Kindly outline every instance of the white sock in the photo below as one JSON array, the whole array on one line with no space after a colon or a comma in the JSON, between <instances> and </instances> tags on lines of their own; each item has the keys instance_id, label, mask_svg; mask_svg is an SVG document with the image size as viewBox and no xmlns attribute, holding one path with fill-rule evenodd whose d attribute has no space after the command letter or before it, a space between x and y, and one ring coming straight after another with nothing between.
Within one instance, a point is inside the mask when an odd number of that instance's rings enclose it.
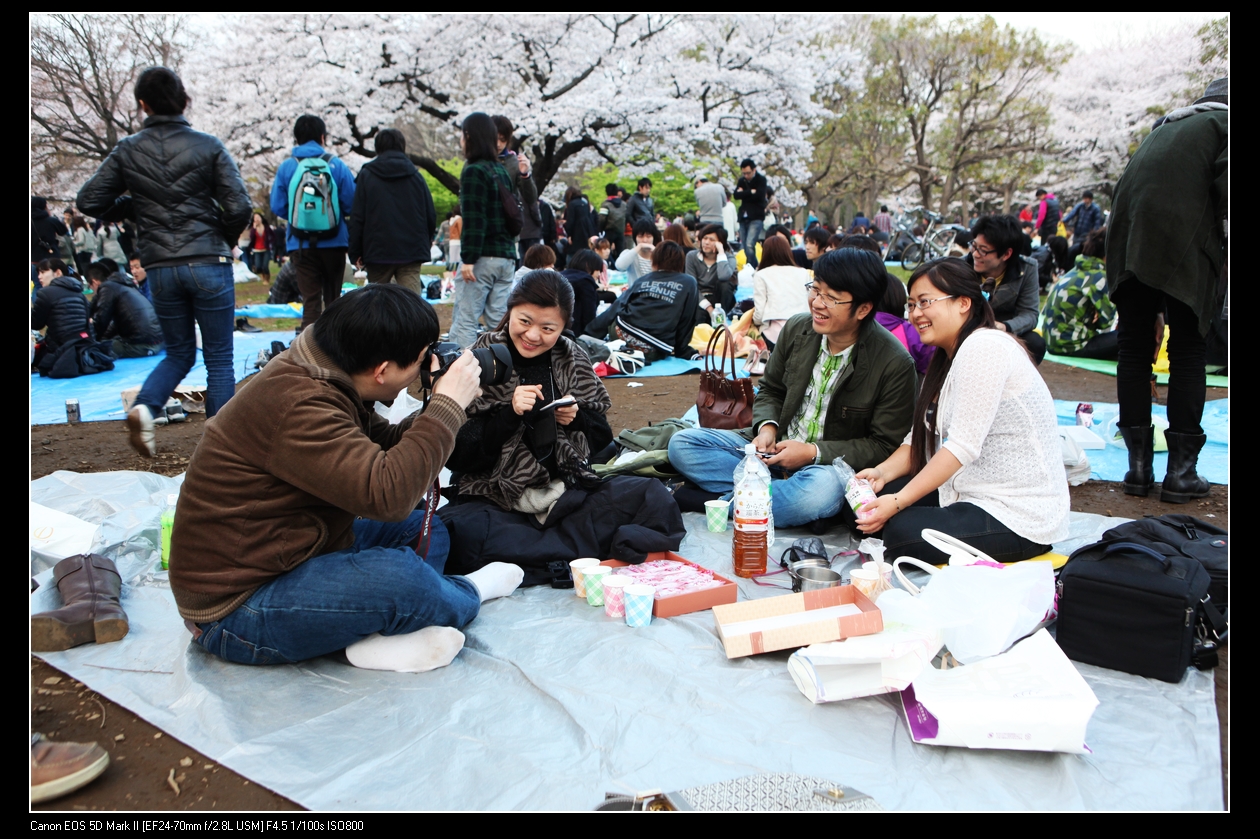
<instances>
[{"instance_id":1,"label":"white sock","mask_svg":"<svg viewBox=\"0 0 1260 839\"><path fill-rule=\"evenodd\" d=\"M389 636L374 634L350 645L345 650L347 658L353 666L363 669L382 670L404 672L424 672L449 665L464 646L465 637L461 631L450 627L432 626L411 633Z\"/></svg>"},{"instance_id":2,"label":"white sock","mask_svg":"<svg viewBox=\"0 0 1260 839\"><path fill-rule=\"evenodd\" d=\"M501 562L493 562L478 570L465 575L478 589L482 602L511 594L522 583L524 572L520 566Z\"/></svg>"}]
</instances>

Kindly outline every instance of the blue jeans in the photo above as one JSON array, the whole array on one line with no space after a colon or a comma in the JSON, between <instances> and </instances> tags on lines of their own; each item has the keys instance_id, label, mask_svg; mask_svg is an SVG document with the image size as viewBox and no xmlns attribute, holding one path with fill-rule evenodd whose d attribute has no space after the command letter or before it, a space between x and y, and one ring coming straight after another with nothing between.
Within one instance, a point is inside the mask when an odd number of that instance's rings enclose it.
<instances>
[{"instance_id":1,"label":"blue jeans","mask_svg":"<svg viewBox=\"0 0 1260 839\"><path fill-rule=\"evenodd\" d=\"M757 265L755 245L762 238L764 227L764 220L745 219L740 221L739 228L740 240L749 263L755 266Z\"/></svg>"},{"instance_id":2,"label":"blue jeans","mask_svg":"<svg viewBox=\"0 0 1260 839\"><path fill-rule=\"evenodd\" d=\"M672 467L705 491L729 494L733 492L733 476L735 468L745 456L744 447L749 441L734 431L696 428L680 431L670 438L668 453ZM819 464L806 466L790 474L776 467L770 467L772 478L772 509L775 525L785 527L798 526L836 515L843 501L843 489L833 466Z\"/></svg>"},{"instance_id":3,"label":"blue jeans","mask_svg":"<svg viewBox=\"0 0 1260 839\"><path fill-rule=\"evenodd\" d=\"M235 293L231 263L182 265L147 269L147 282L152 292L153 304L165 338L166 355L144 382L136 402L148 406L155 417L196 362L196 337L194 323L200 326L202 341L202 354L207 373L206 415L211 418L234 395L233 344Z\"/></svg>"},{"instance_id":4,"label":"blue jeans","mask_svg":"<svg viewBox=\"0 0 1260 839\"><path fill-rule=\"evenodd\" d=\"M454 289L452 323L448 340L466 348L470 346L477 336L477 323L484 313L487 329L494 330L506 311L506 302L512 287L512 278L516 270L514 260L495 257L481 257L473 264L474 282L466 282L457 276Z\"/></svg>"},{"instance_id":5,"label":"blue jeans","mask_svg":"<svg viewBox=\"0 0 1260 839\"><path fill-rule=\"evenodd\" d=\"M373 634L392 635L410 633L429 626L464 627L479 613L480 594L468 578L442 575L450 544L448 532L439 517L433 517L427 555L422 558L413 550L423 522L423 510L418 510L402 523L384 523L361 519L354 521L355 544L350 548L312 558L255 591L247 601L221 620L197 625L201 632L194 641L213 654L232 662L247 664L292 663L335 652Z\"/></svg>"}]
</instances>

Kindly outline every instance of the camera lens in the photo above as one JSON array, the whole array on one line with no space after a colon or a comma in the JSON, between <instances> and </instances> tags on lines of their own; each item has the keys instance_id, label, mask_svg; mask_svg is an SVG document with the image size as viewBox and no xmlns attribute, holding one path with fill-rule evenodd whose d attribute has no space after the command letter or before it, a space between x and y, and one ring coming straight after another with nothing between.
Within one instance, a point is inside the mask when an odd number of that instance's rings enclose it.
<instances>
[{"instance_id":1,"label":"camera lens","mask_svg":"<svg viewBox=\"0 0 1260 839\"><path fill-rule=\"evenodd\" d=\"M512 370L511 353L504 344L493 344L488 347L472 349L472 353L481 367L480 384L483 389L489 386L501 384L507 380Z\"/></svg>"}]
</instances>

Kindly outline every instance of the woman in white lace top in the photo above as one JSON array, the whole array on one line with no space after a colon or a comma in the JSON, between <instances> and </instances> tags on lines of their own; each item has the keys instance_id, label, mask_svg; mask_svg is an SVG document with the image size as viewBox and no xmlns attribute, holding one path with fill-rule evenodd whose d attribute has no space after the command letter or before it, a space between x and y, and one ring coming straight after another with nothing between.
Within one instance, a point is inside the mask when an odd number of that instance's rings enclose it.
<instances>
[{"instance_id":1,"label":"woman in white lace top","mask_svg":"<svg viewBox=\"0 0 1260 839\"><path fill-rule=\"evenodd\" d=\"M1023 346L1014 338L996 328L991 309L981 293L979 276L960 259L941 259L919 267L909 282L910 323L918 330L923 343L941 348L929 367L918 402L914 424L904 443L878 466L860 473L881 497L858 512L858 526L865 534L881 533L889 556L913 556L930 561L943 561L944 555L921 540L921 531L927 527L956 537L1002 561L1022 560L1047 552L1051 544L1068 536L1069 495L1051 395Z\"/></svg>"}]
</instances>

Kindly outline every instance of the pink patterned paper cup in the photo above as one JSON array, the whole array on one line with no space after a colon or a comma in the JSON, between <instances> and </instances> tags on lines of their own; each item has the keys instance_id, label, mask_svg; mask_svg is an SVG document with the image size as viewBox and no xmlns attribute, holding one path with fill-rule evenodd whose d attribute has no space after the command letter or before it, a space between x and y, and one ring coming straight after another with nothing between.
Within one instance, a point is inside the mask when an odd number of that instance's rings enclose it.
<instances>
[{"instance_id":1,"label":"pink patterned paper cup","mask_svg":"<svg viewBox=\"0 0 1260 839\"><path fill-rule=\"evenodd\" d=\"M633 582L631 578L624 576L613 574L604 578L603 582L604 594L604 606L606 615L610 617L624 617L625 613L624 602L624 593L625 587Z\"/></svg>"},{"instance_id":2,"label":"pink patterned paper cup","mask_svg":"<svg viewBox=\"0 0 1260 839\"><path fill-rule=\"evenodd\" d=\"M594 558L581 558L572 561L569 563L574 584L574 591L576 596L580 598L586 598L586 593L585 582L582 569L585 568L599 565L599 560Z\"/></svg>"}]
</instances>

